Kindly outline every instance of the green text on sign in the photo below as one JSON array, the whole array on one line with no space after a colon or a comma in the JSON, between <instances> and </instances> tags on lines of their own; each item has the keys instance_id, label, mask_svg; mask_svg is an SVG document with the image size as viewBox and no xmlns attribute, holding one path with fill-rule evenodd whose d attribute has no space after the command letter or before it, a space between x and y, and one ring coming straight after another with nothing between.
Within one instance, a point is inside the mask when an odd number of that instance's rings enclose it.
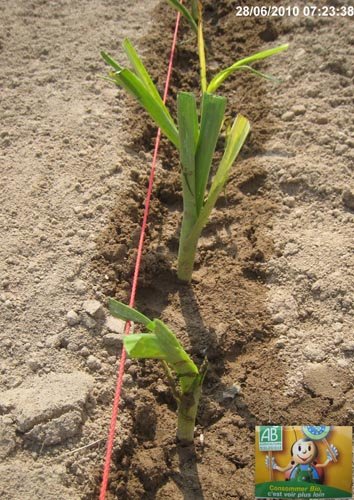
<instances>
[{"instance_id":1,"label":"green text on sign","mask_svg":"<svg viewBox=\"0 0 354 500\"><path fill-rule=\"evenodd\" d=\"M282 426L259 426L259 451L283 451L283 445Z\"/></svg>"}]
</instances>

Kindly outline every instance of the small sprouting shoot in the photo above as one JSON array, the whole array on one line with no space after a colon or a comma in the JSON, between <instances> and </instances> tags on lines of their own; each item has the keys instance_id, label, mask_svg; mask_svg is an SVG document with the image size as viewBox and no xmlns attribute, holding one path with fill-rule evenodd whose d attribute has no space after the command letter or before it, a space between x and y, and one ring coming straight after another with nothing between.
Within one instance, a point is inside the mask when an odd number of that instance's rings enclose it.
<instances>
[{"instance_id":1,"label":"small sprouting shoot","mask_svg":"<svg viewBox=\"0 0 354 500\"><path fill-rule=\"evenodd\" d=\"M201 391L207 368L206 359L199 369L186 352L173 332L159 319L151 320L135 309L113 299L109 299L109 312L114 316L124 320L142 324L146 329L147 333L136 333L125 336L123 343L129 357L137 359L155 359L161 362L166 376L177 404L177 438L184 442L192 442L194 437L194 431Z\"/></svg>"}]
</instances>

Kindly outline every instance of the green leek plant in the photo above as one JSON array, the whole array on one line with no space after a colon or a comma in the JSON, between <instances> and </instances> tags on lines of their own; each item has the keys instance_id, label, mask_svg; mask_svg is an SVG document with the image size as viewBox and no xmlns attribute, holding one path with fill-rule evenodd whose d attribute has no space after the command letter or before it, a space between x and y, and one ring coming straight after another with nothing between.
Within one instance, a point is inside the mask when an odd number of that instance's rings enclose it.
<instances>
[{"instance_id":1,"label":"green leek plant","mask_svg":"<svg viewBox=\"0 0 354 500\"><path fill-rule=\"evenodd\" d=\"M225 118L226 98L215 94L218 89L229 76L240 70L248 70L259 76L274 80L273 78L258 71L249 65L255 62L269 57L287 49L287 44L259 52L238 61L219 72L208 83L207 76L202 17L202 5L200 1L192 0L190 11L177 0L167 0L171 5L180 11L187 20L197 37L200 71L201 90L202 94L199 113L195 94L188 92L179 92L177 98L177 125L163 102L148 72L129 40L124 40L123 47L134 70L123 68L107 53L102 52L102 57L113 69L107 79L122 87L136 99L148 113L179 152L181 165L181 177L183 197L183 217L179 245L177 275L183 281L190 282L192 275L198 240L203 229L229 176L230 170L242 147L250 130L250 124L246 117L238 114L230 130L226 130L226 141L223 155L212 180L210 173L216 146Z\"/></svg>"},{"instance_id":2,"label":"green leek plant","mask_svg":"<svg viewBox=\"0 0 354 500\"><path fill-rule=\"evenodd\" d=\"M206 360L199 370L185 351L173 332L161 321L157 319L151 320L136 310L111 298L109 304L110 313L114 316L124 320L143 324L149 332L124 336L124 346L130 358L139 359L156 359L161 361L164 371L171 386L177 405L177 436L180 441L193 442L195 424L202 387L207 367Z\"/></svg>"}]
</instances>

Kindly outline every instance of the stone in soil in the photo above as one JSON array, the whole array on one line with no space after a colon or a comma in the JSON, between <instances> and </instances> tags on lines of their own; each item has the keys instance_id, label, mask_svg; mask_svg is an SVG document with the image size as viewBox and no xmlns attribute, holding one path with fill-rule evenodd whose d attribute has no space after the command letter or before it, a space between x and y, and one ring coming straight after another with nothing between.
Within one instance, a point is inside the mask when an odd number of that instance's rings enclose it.
<instances>
[{"instance_id":1,"label":"stone in soil","mask_svg":"<svg viewBox=\"0 0 354 500\"><path fill-rule=\"evenodd\" d=\"M16 437L15 430L12 424L11 419L5 416L0 417L0 459L4 459L15 449L16 445Z\"/></svg>"},{"instance_id":2,"label":"stone in soil","mask_svg":"<svg viewBox=\"0 0 354 500\"><path fill-rule=\"evenodd\" d=\"M38 442L43 446L55 445L63 442L69 438L73 437L79 434L83 421L83 414L79 411L70 411L45 423L42 423L34 426L25 436L32 441Z\"/></svg>"},{"instance_id":3,"label":"stone in soil","mask_svg":"<svg viewBox=\"0 0 354 500\"><path fill-rule=\"evenodd\" d=\"M103 316L103 307L101 303L99 301L95 300L88 300L83 303L83 310L92 317L97 318L99 318Z\"/></svg>"},{"instance_id":4,"label":"stone in soil","mask_svg":"<svg viewBox=\"0 0 354 500\"><path fill-rule=\"evenodd\" d=\"M354 189L345 189L342 196L343 204L348 208L352 210L354 210Z\"/></svg>"},{"instance_id":5,"label":"stone in soil","mask_svg":"<svg viewBox=\"0 0 354 500\"><path fill-rule=\"evenodd\" d=\"M226 400L230 399L231 400L235 398L241 391L241 387L237 384L233 384L232 386L223 391L222 396L222 400Z\"/></svg>"},{"instance_id":6,"label":"stone in soil","mask_svg":"<svg viewBox=\"0 0 354 500\"><path fill-rule=\"evenodd\" d=\"M11 414L14 416L17 430L21 432L27 432L36 425L47 422L52 419L57 418L68 412L80 410L84 408L93 386L93 381L92 377L85 373L79 372L63 373L56 374L52 373L43 377L36 376L25 381L20 387L0 393L0 411L4 414Z\"/></svg>"},{"instance_id":7,"label":"stone in soil","mask_svg":"<svg viewBox=\"0 0 354 500\"><path fill-rule=\"evenodd\" d=\"M124 336L123 334L109 333L105 335L104 334L102 341L104 346L112 348L119 348L122 344Z\"/></svg>"},{"instance_id":8,"label":"stone in soil","mask_svg":"<svg viewBox=\"0 0 354 500\"><path fill-rule=\"evenodd\" d=\"M92 355L89 355L86 362L88 367L91 371L97 371L101 369L102 365L99 359Z\"/></svg>"},{"instance_id":9,"label":"stone in soil","mask_svg":"<svg viewBox=\"0 0 354 500\"><path fill-rule=\"evenodd\" d=\"M67 322L69 326L73 326L79 323L80 319L79 315L73 310L70 310L67 314L66 316Z\"/></svg>"},{"instance_id":10,"label":"stone in soil","mask_svg":"<svg viewBox=\"0 0 354 500\"><path fill-rule=\"evenodd\" d=\"M93 330L96 326L96 322L94 318L87 313L85 311L83 314L82 312L81 321L83 326L89 330Z\"/></svg>"},{"instance_id":11,"label":"stone in soil","mask_svg":"<svg viewBox=\"0 0 354 500\"><path fill-rule=\"evenodd\" d=\"M342 347L342 351L347 355L354 356L354 341L349 341L344 343L343 343Z\"/></svg>"},{"instance_id":12,"label":"stone in soil","mask_svg":"<svg viewBox=\"0 0 354 500\"><path fill-rule=\"evenodd\" d=\"M310 344L305 347L303 352L304 352L305 357L314 362L319 362L323 361L326 357L326 353L313 344Z\"/></svg>"},{"instance_id":13,"label":"stone in soil","mask_svg":"<svg viewBox=\"0 0 354 500\"><path fill-rule=\"evenodd\" d=\"M125 327L125 323L124 321L114 317L110 316L106 319L105 325L108 330L114 333L121 334L125 333L124 332Z\"/></svg>"}]
</instances>

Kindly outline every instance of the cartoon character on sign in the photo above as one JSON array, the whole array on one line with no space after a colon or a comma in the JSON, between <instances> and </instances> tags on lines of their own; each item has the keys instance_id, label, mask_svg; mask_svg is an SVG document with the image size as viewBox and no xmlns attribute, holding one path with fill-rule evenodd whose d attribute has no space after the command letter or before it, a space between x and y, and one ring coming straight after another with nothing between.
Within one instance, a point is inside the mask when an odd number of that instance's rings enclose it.
<instances>
[{"instance_id":1,"label":"cartoon character on sign","mask_svg":"<svg viewBox=\"0 0 354 500\"><path fill-rule=\"evenodd\" d=\"M321 464L317 463L318 449L317 444L314 442L318 439L316 435L316 438L305 437L296 441L291 448L291 461L284 467L280 467L276 462L274 457L270 462L269 457L266 457L266 467L282 472L285 472L285 480L290 481L298 481L322 484L324 480L324 469L330 462L336 462L339 455L337 448L333 445L328 445L327 452L327 459ZM315 426L311 426L312 430ZM317 426L318 428L322 426Z\"/></svg>"}]
</instances>

